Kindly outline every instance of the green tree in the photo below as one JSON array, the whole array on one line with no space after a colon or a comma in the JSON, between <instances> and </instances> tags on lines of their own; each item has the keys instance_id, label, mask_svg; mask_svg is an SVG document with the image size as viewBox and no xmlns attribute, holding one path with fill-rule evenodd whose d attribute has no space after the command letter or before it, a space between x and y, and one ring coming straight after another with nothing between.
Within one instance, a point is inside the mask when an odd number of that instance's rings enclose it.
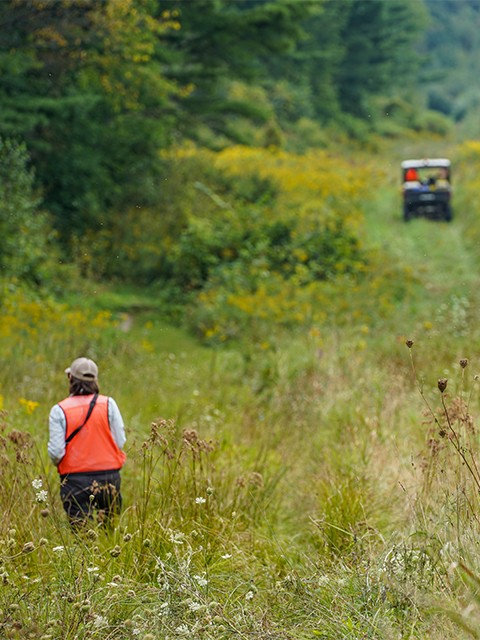
<instances>
[{"instance_id":1,"label":"green tree","mask_svg":"<svg viewBox=\"0 0 480 640\"><path fill-rule=\"evenodd\" d=\"M259 123L266 122L270 117L270 112L247 100L237 100L230 98L229 89L232 79L261 84L268 75L272 59L281 58L294 50L303 33L301 23L314 4L311 0L300 1L294 0L196 0L190 3L179 0L160 0L158 10L167 10L178 17L181 28L167 32L163 39L167 46L164 50L167 76L186 89L177 99L182 115L180 125L185 135L194 137L199 124L207 125L213 131L229 135L229 120L236 116L245 116Z\"/></svg>"},{"instance_id":2,"label":"green tree","mask_svg":"<svg viewBox=\"0 0 480 640\"><path fill-rule=\"evenodd\" d=\"M423 3L416 0L393 0L374 2L367 0L349 0L348 18L341 32L345 48L337 76L338 94L342 111L364 119L369 116L369 99L373 96L380 95L410 84L414 86L420 62L420 58L413 45L418 41L426 22L426 15Z\"/></svg>"},{"instance_id":3,"label":"green tree","mask_svg":"<svg viewBox=\"0 0 480 640\"><path fill-rule=\"evenodd\" d=\"M290 82L301 83L308 88L311 111L311 116L317 118L322 122L338 117L340 110L338 77L340 68L346 52L346 47L343 36L350 9L350 0L337 0L318 3L303 24L305 36L291 57L294 63L293 67L290 71Z\"/></svg>"},{"instance_id":4,"label":"green tree","mask_svg":"<svg viewBox=\"0 0 480 640\"><path fill-rule=\"evenodd\" d=\"M29 158L24 144L18 144L13 141L0 139L0 263L1 275L8 279L14 278L38 285L47 274L47 256L51 251L52 236L46 214L39 210L39 197L35 192L33 171L28 168Z\"/></svg>"},{"instance_id":5,"label":"green tree","mask_svg":"<svg viewBox=\"0 0 480 640\"><path fill-rule=\"evenodd\" d=\"M7 1L0 3L0 134L20 137L27 143L39 183L43 188L45 206L53 213L56 226L64 238L106 221L109 210L120 212L134 201L139 205L152 197L155 181L158 177L158 149L166 145L173 123L169 96L176 91L173 84L165 79L154 56L162 31L176 26L172 20L152 17L152 2L148 0L106 0L102 2L41 0Z\"/></svg>"},{"instance_id":6,"label":"green tree","mask_svg":"<svg viewBox=\"0 0 480 640\"><path fill-rule=\"evenodd\" d=\"M480 72L480 4L475 0L424 0L431 19L420 49L424 59L421 81L427 96L427 103L430 108L453 117L457 120L462 120L471 114L472 119L476 122L480 96L477 79Z\"/></svg>"}]
</instances>

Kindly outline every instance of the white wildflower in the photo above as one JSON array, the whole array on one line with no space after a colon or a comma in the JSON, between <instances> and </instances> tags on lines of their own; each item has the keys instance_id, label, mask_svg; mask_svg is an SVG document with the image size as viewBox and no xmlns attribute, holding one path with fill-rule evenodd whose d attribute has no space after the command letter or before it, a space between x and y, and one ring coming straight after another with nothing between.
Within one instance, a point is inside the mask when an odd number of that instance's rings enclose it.
<instances>
[{"instance_id":1,"label":"white wildflower","mask_svg":"<svg viewBox=\"0 0 480 640\"><path fill-rule=\"evenodd\" d=\"M41 489L43 485L42 479L41 478L37 478L33 480L32 481L32 487L37 490Z\"/></svg>"},{"instance_id":2,"label":"white wildflower","mask_svg":"<svg viewBox=\"0 0 480 640\"><path fill-rule=\"evenodd\" d=\"M199 603L194 601L190 603L189 606L190 611L194 612L197 611L202 608L202 605Z\"/></svg>"},{"instance_id":3,"label":"white wildflower","mask_svg":"<svg viewBox=\"0 0 480 640\"><path fill-rule=\"evenodd\" d=\"M100 615L95 615L93 621L93 626L97 628L103 628L107 626L108 626L108 620L104 617Z\"/></svg>"},{"instance_id":4,"label":"white wildflower","mask_svg":"<svg viewBox=\"0 0 480 640\"><path fill-rule=\"evenodd\" d=\"M170 540L173 544L182 545L184 544L185 535L181 532L175 531L170 531Z\"/></svg>"},{"instance_id":5,"label":"white wildflower","mask_svg":"<svg viewBox=\"0 0 480 640\"><path fill-rule=\"evenodd\" d=\"M250 592L249 590L245 595L245 599L247 600L251 600L253 599L255 594L254 593L251 589Z\"/></svg>"},{"instance_id":6,"label":"white wildflower","mask_svg":"<svg viewBox=\"0 0 480 640\"><path fill-rule=\"evenodd\" d=\"M208 581L204 576L194 575L193 577L199 585L203 587L208 585Z\"/></svg>"},{"instance_id":7,"label":"white wildflower","mask_svg":"<svg viewBox=\"0 0 480 640\"><path fill-rule=\"evenodd\" d=\"M223 555L220 557L223 559L229 559L233 556L232 555L227 553Z\"/></svg>"},{"instance_id":8,"label":"white wildflower","mask_svg":"<svg viewBox=\"0 0 480 640\"><path fill-rule=\"evenodd\" d=\"M87 570L88 573L98 572L99 570L99 568L97 567L88 567Z\"/></svg>"},{"instance_id":9,"label":"white wildflower","mask_svg":"<svg viewBox=\"0 0 480 640\"><path fill-rule=\"evenodd\" d=\"M60 552L64 550L64 546L62 545L60 545L55 547L51 550L54 552Z\"/></svg>"},{"instance_id":10,"label":"white wildflower","mask_svg":"<svg viewBox=\"0 0 480 640\"><path fill-rule=\"evenodd\" d=\"M190 631L187 625L185 624L181 624L183 625L179 625L175 630L175 633L179 635L189 635L190 633Z\"/></svg>"},{"instance_id":11,"label":"white wildflower","mask_svg":"<svg viewBox=\"0 0 480 640\"><path fill-rule=\"evenodd\" d=\"M36 498L37 502L42 503L47 501L48 497L48 493L47 491L42 489L42 490L37 491L36 496Z\"/></svg>"},{"instance_id":12,"label":"white wildflower","mask_svg":"<svg viewBox=\"0 0 480 640\"><path fill-rule=\"evenodd\" d=\"M206 499L203 497L197 497L195 500L196 504L202 504L206 503Z\"/></svg>"}]
</instances>

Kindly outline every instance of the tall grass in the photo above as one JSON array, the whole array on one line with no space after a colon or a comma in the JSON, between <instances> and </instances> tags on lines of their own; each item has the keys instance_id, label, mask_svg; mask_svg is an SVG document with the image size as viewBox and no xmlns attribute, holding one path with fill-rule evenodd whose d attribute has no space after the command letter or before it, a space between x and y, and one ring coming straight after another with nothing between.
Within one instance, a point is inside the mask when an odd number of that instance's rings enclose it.
<instances>
[{"instance_id":1,"label":"tall grass","mask_svg":"<svg viewBox=\"0 0 480 640\"><path fill-rule=\"evenodd\" d=\"M388 638L418 627L417 637L434 637L420 604L425 595L448 591L438 551L434 557L429 533L419 534L418 509L411 506L421 482L410 477L411 451L422 449L424 439L402 409L403 404L414 404L406 357L403 376L387 363L379 373L369 348L338 353L338 344L325 345L321 356L300 338L269 356L271 371L265 379L265 357L243 362L233 353L219 352L213 362L202 348L192 359L175 354L162 355L161 335L150 334L158 360L134 346L146 328L138 318L130 336L111 326L111 355L104 360L107 364L116 360L119 371L141 371L140 380L157 380L158 391L149 382L145 394L181 394L181 406L166 400L164 417L152 413L152 406L137 407L138 391L130 398L122 384L132 385L131 375L101 373L102 390L120 398L128 432L128 461L123 473L125 507L113 530L106 531L94 521L82 535L70 532L59 500L57 475L46 459L46 418L49 406L64 394L62 326L58 328L57 380L47 389L42 381L34 382L25 398L15 393L15 380L3 382L2 499L5 513L1 526L3 631L13 637L92 638L178 637L263 637ZM393 425L409 434L409 441L398 437ZM164 363L168 373L158 375L157 362ZM37 501L40 490L48 491L47 500ZM387 385L396 397L385 398ZM41 490L31 484L40 478Z\"/></svg>"},{"instance_id":2,"label":"tall grass","mask_svg":"<svg viewBox=\"0 0 480 640\"><path fill-rule=\"evenodd\" d=\"M4 294L0 323L1 368L0 497L4 517L0 520L0 636L13 638L74 639L195 638L454 639L478 636L478 483L477 298L469 292L471 256L460 219L449 227L418 220L408 230L397 221L392 184L381 201L373 198L366 207L367 229L379 225L373 244L383 242L369 278L358 286L347 278L325 283L320 304L332 298L332 307L312 323L288 331L272 327L266 344L232 344L214 349L199 345L180 329L163 325L156 312L133 312L128 322L116 303L109 312ZM126 421L128 461L122 473L124 509L110 530L94 520L78 533L70 531L58 494L58 478L46 455L48 410L67 393L63 369L78 355L90 355L99 362L101 391L116 398ZM433 245L453 241L449 260L467 284L450 277L442 252ZM419 254L432 244L429 263ZM438 381L448 378L447 386L440 390Z\"/></svg>"}]
</instances>

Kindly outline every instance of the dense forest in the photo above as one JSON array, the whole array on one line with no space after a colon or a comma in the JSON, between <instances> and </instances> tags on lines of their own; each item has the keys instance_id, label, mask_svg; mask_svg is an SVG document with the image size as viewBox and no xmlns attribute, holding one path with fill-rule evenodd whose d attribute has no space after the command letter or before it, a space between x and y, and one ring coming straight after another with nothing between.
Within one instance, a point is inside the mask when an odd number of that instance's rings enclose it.
<instances>
[{"instance_id":1,"label":"dense forest","mask_svg":"<svg viewBox=\"0 0 480 640\"><path fill-rule=\"evenodd\" d=\"M394 137L405 130L447 134L453 122L473 124L478 98L475 92L478 62L480 7L470 0L335 0L197 0L193 2L169 0L21 0L5 0L0 7L0 126L1 150L0 223L2 240L0 259L3 276L39 285L49 283L61 264L75 264L83 274L99 255L119 255L96 269L96 277L147 283L170 279L175 268L168 249L179 242L189 223L178 175L184 170L168 152L188 144L215 152L234 145L284 149L300 153L311 147L327 148L349 140L364 145L376 135ZM145 238L157 235L156 249L130 253L121 246L135 244L134 229ZM224 177L197 177L207 190L229 191ZM249 195L251 200L270 187L259 183Z\"/></svg>"}]
</instances>

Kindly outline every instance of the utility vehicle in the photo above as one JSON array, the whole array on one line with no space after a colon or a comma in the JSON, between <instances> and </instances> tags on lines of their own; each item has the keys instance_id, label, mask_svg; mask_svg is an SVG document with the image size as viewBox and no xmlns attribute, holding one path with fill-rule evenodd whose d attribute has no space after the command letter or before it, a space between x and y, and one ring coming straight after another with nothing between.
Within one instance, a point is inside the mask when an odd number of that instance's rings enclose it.
<instances>
[{"instance_id":1,"label":"utility vehicle","mask_svg":"<svg viewBox=\"0 0 480 640\"><path fill-rule=\"evenodd\" d=\"M406 222L415 217L423 216L431 219L451 221L452 217L451 196L452 191L451 182L451 162L445 158L415 159L406 160L401 163L402 175L403 217Z\"/></svg>"}]
</instances>

